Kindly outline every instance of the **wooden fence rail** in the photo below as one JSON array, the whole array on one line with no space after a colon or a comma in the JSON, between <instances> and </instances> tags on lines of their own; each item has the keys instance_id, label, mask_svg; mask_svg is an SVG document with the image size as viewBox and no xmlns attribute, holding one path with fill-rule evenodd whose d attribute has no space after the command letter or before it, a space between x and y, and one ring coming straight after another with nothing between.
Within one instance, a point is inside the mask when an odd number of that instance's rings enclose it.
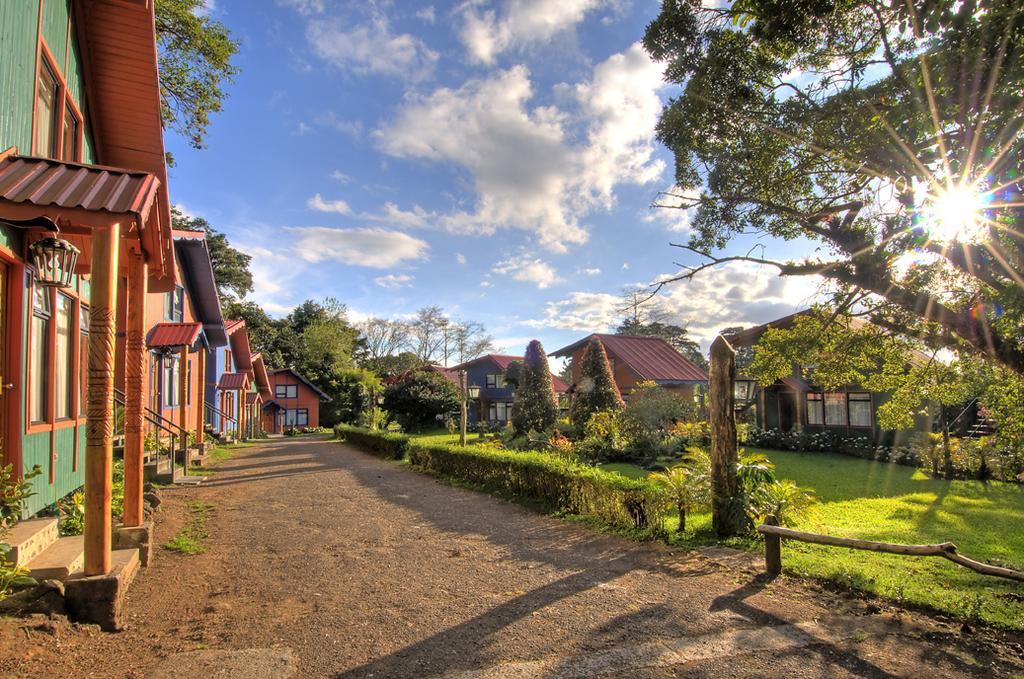
<instances>
[{"instance_id":1,"label":"wooden fence rail","mask_svg":"<svg viewBox=\"0 0 1024 679\"><path fill-rule=\"evenodd\" d=\"M975 561L958 553L956 545L949 542L934 544L911 545L869 541L803 532L778 526L775 516L768 516L758 530L765 538L765 563L767 574L776 575L782 572L781 549L781 539L787 539L810 543L911 556L935 556L944 558L979 573L1024 582L1024 572Z\"/></svg>"}]
</instances>

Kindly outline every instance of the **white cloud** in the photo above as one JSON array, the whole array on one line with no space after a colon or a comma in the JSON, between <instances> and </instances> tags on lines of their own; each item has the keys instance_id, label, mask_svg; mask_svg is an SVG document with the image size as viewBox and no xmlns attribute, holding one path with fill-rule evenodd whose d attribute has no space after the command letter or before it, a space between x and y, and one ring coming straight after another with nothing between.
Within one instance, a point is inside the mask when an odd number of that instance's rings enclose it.
<instances>
[{"instance_id":1,"label":"white cloud","mask_svg":"<svg viewBox=\"0 0 1024 679\"><path fill-rule=\"evenodd\" d=\"M584 268L578 272L582 274L588 276L595 276L601 274L601 268Z\"/></svg>"},{"instance_id":2,"label":"white cloud","mask_svg":"<svg viewBox=\"0 0 1024 679\"><path fill-rule=\"evenodd\" d=\"M383 276L374 278L374 283L379 286L388 289L399 289L403 287L410 287L414 277L407 274L390 274Z\"/></svg>"},{"instance_id":3,"label":"white cloud","mask_svg":"<svg viewBox=\"0 0 1024 679\"><path fill-rule=\"evenodd\" d=\"M376 74L414 80L430 74L438 58L438 53L427 46L422 40L408 33L393 34L386 16L377 12L366 23L354 24L351 20L338 17L329 18L321 16L311 19L307 26L306 37L314 52L323 60L344 71L349 70L361 74Z\"/></svg>"},{"instance_id":4,"label":"white cloud","mask_svg":"<svg viewBox=\"0 0 1024 679\"><path fill-rule=\"evenodd\" d=\"M356 140L360 139L363 134L363 124L361 120L357 120L342 119L334 110L329 110L315 117L314 122L318 125L346 135Z\"/></svg>"},{"instance_id":5,"label":"white cloud","mask_svg":"<svg viewBox=\"0 0 1024 679\"><path fill-rule=\"evenodd\" d=\"M467 260L466 256L464 254L460 253L456 253L456 260L458 264L462 265L466 264Z\"/></svg>"},{"instance_id":6,"label":"white cloud","mask_svg":"<svg viewBox=\"0 0 1024 679\"><path fill-rule=\"evenodd\" d=\"M817 299L821 279L814 277L779 277L774 268L743 262L735 262L699 273L691 280L669 284L654 301L666 315L666 322L686 327L694 338L706 345L723 329L730 326L752 326L770 321L804 308ZM531 326L597 332L616 327L623 316L621 296L607 293L575 292L563 299L547 303L543 317L525 322Z\"/></svg>"},{"instance_id":7,"label":"white cloud","mask_svg":"<svg viewBox=\"0 0 1024 679\"><path fill-rule=\"evenodd\" d=\"M421 20L429 24L435 23L436 19L436 13L434 5L429 5L416 11L415 16Z\"/></svg>"},{"instance_id":8,"label":"white cloud","mask_svg":"<svg viewBox=\"0 0 1024 679\"><path fill-rule=\"evenodd\" d=\"M435 226L457 233L490 234L499 228L516 228L533 234L542 245L557 253L586 242L589 235L581 220L594 210L613 207L615 187L623 183L644 184L657 180L666 168L655 156L654 130L661 105L658 92L662 85L659 67L649 60L638 43L596 66L591 81L559 89L572 95L568 111L552 106L529 107L534 94L528 69L518 66L465 82L459 89L441 88L427 95L410 94L394 120L373 133L381 149L392 156L453 164L469 171L477 199L475 208L434 215L421 210L418 216ZM581 142L575 132L580 125L585 129Z\"/></svg>"},{"instance_id":9,"label":"white cloud","mask_svg":"<svg viewBox=\"0 0 1024 679\"><path fill-rule=\"evenodd\" d=\"M296 304L293 293L293 283L302 273L302 268L294 266L294 258L288 250L276 249L242 243L237 246L251 257L250 268L253 275L253 291L247 298L253 300L269 313L277 315L287 314Z\"/></svg>"},{"instance_id":10,"label":"white cloud","mask_svg":"<svg viewBox=\"0 0 1024 679\"><path fill-rule=\"evenodd\" d=\"M392 268L406 261L422 260L427 258L429 247L426 242L400 232L372 228L344 229L314 226L310 227L290 227L285 230L298 234L294 249L297 256L308 262L331 260L350 265L377 268Z\"/></svg>"},{"instance_id":11,"label":"white cloud","mask_svg":"<svg viewBox=\"0 0 1024 679\"><path fill-rule=\"evenodd\" d=\"M491 65L499 54L511 48L520 49L531 45L548 42L559 34L572 29L585 18L588 12L609 4L608 0L504 0L501 10L489 9L481 11L478 3L466 3L463 8L463 25L460 37L467 49L471 61Z\"/></svg>"},{"instance_id":12,"label":"white cloud","mask_svg":"<svg viewBox=\"0 0 1024 679\"><path fill-rule=\"evenodd\" d=\"M656 200L657 207L652 207L643 218L645 222L662 224L668 231L686 234L690 232L692 227L692 219L696 212L697 207L687 207L700 198L700 192L695 190L684 190L677 187L672 187L661 193Z\"/></svg>"},{"instance_id":13,"label":"white cloud","mask_svg":"<svg viewBox=\"0 0 1024 679\"><path fill-rule=\"evenodd\" d=\"M360 216L368 221L380 222L410 228L430 228L438 219L438 214L427 211L419 205L413 205L412 210L403 210L396 204L390 201L385 203L381 213L365 213Z\"/></svg>"},{"instance_id":14,"label":"white cloud","mask_svg":"<svg viewBox=\"0 0 1024 679\"><path fill-rule=\"evenodd\" d=\"M491 269L496 273L509 276L515 280L533 283L540 289L545 289L554 284L562 282L555 269L549 264L540 259L532 259L526 256L513 257L497 262Z\"/></svg>"},{"instance_id":15,"label":"white cloud","mask_svg":"<svg viewBox=\"0 0 1024 679\"><path fill-rule=\"evenodd\" d=\"M354 181L353 177L339 170L335 170L330 174L330 178L344 184L350 183Z\"/></svg>"},{"instance_id":16,"label":"white cloud","mask_svg":"<svg viewBox=\"0 0 1024 679\"><path fill-rule=\"evenodd\" d=\"M351 207L343 200L326 200L318 193L317 193L307 201L307 207L315 211L345 215L351 214Z\"/></svg>"}]
</instances>

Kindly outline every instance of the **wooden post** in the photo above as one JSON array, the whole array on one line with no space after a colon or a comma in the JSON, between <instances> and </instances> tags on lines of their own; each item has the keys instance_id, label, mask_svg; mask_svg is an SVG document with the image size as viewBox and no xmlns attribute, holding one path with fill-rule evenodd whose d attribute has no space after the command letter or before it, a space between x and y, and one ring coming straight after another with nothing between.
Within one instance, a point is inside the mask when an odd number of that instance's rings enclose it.
<instances>
[{"instance_id":1,"label":"wooden post","mask_svg":"<svg viewBox=\"0 0 1024 679\"><path fill-rule=\"evenodd\" d=\"M237 428L237 439L240 441L244 440L245 436L245 431L246 419L244 391L240 389L236 391L239 404L237 410L238 415Z\"/></svg>"},{"instance_id":2,"label":"wooden post","mask_svg":"<svg viewBox=\"0 0 1024 679\"><path fill-rule=\"evenodd\" d=\"M184 346L180 349L179 358L179 373L178 377L179 405L179 426L181 430L184 470L184 475L188 474L190 459L190 452L187 435L188 431L188 350L188 346Z\"/></svg>"},{"instance_id":3,"label":"wooden post","mask_svg":"<svg viewBox=\"0 0 1024 679\"><path fill-rule=\"evenodd\" d=\"M735 351L724 337L720 336L712 343L710 353L709 408L711 433L712 483L712 516L714 529L719 536L735 535L739 530L735 508L730 506L738 495L736 468L738 462L736 433L734 393L735 369Z\"/></svg>"},{"instance_id":4,"label":"wooden post","mask_svg":"<svg viewBox=\"0 0 1024 679\"><path fill-rule=\"evenodd\" d=\"M468 417L467 406L467 374L465 370L459 371L460 379L460 404L461 408L460 427L460 446L466 446L467 422Z\"/></svg>"},{"instance_id":5,"label":"wooden post","mask_svg":"<svg viewBox=\"0 0 1024 679\"><path fill-rule=\"evenodd\" d=\"M126 291L127 321L125 351L125 400L124 429L125 433L124 464L125 469L123 522L125 526L140 526L143 521L143 482L145 387L147 367L145 342L148 275L147 265L141 253L129 253L128 258L128 277Z\"/></svg>"},{"instance_id":6,"label":"wooden post","mask_svg":"<svg viewBox=\"0 0 1024 679\"><path fill-rule=\"evenodd\" d=\"M773 577L780 575L782 571L781 548L781 537L774 534L766 533L763 535L765 542L765 565L766 573ZM764 524L770 526L779 526L777 518L773 515L767 515L764 520Z\"/></svg>"},{"instance_id":7,"label":"wooden post","mask_svg":"<svg viewBox=\"0 0 1024 679\"><path fill-rule=\"evenodd\" d=\"M197 371L197 380L198 392L196 416L197 427L196 440L198 444L203 444L205 439L205 418L206 356L207 350L201 346L198 352Z\"/></svg>"},{"instance_id":8,"label":"wooden post","mask_svg":"<svg viewBox=\"0 0 1024 679\"><path fill-rule=\"evenodd\" d=\"M111 508L113 408L115 362L115 328L120 225L115 223L108 227L94 229L92 237L92 258L90 274L90 320L85 471L84 554L84 570L86 575L100 575L108 573L111 567Z\"/></svg>"}]
</instances>

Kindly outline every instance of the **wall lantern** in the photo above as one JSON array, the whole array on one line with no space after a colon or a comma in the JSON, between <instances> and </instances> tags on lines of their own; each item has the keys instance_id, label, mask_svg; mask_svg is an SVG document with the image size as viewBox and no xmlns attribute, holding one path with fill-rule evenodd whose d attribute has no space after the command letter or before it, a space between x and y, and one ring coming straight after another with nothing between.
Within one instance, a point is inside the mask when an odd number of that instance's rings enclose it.
<instances>
[{"instance_id":1,"label":"wall lantern","mask_svg":"<svg viewBox=\"0 0 1024 679\"><path fill-rule=\"evenodd\" d=\"M37 240L28 247L35 268L37 281L41 286L66 288L70 286L80 250L67 241L53 236Z\"/></svg>"},{"instance_id":2,"label":"wall lantern","mask_svg":"<svg viewBox=\"0 0 1024 679\"><path fill-rule=\"evenodd\" d=\"M471 400L476 400L480 395L480 387L475 385L468 386L468 395Z\"/></svg>"},{"instance_id":3,"label":"wall lantern","mask_svg":"<svg viewBox=\"0 0 1024 679\"><path fill-rule=\"evenodd\" d=\"M753 400L756 386L756 381L751 379L736 379L734 383L734 396L736 401L745 402Z\"/></svg>"}]
</instances>

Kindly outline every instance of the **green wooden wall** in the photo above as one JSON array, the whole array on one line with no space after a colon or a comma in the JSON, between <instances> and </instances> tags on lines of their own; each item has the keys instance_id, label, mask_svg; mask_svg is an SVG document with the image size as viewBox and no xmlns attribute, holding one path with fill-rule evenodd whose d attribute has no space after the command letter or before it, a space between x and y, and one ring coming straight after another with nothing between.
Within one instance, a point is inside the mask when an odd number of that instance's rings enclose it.
<instances>
[{"instance_id":1,"label":"green wooden wall","mask_svg":"<svg viewBox=\"0 0 1024 679\"><path fill-rule=\"evenodd\" d=\"M39 5L33 0L0 0L0 101L5 102L0 114L0 151L15 145L23 156L31 153L32 139L32 115L36 61L36 46L40 25ZM69 29L73 0L44 0L42 7L42 34L68 84L69 93L85 118L82 159L86 163L96 163L95 146L90 129L85 98L85 84L76 32Z\"/></svg>"}]
</instances>

